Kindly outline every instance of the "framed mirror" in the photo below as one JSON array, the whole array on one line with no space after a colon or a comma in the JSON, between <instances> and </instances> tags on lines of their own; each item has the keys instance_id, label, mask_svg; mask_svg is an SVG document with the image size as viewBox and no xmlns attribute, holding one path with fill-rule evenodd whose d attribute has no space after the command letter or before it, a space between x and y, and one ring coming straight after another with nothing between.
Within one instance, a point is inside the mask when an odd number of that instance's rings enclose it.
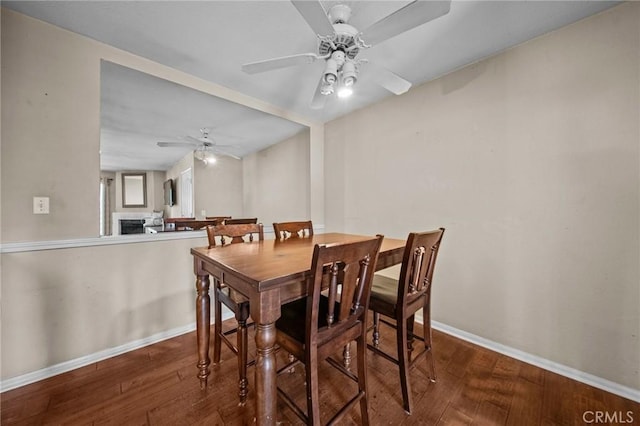
<instances>
[{"instance_id":1,"label":"framed mirror","mask_svg":"<svg viewBox=\"0 0 640 426\"><path fill-rule=\"evenodd\" d=\"M122 206L125 208L132 208L147 207L146 175L146 173L122 173Z\"/></svg>"}]
</instances>

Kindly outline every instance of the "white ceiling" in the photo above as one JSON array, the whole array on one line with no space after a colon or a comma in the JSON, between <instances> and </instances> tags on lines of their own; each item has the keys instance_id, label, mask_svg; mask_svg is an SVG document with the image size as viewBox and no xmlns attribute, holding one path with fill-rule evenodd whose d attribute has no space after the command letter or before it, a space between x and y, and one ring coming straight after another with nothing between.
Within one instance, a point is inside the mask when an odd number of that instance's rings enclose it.
<instances>
[{"instance_id":1,"label":"white ceiling","mask_svg":"<svg viewBox=\"0 0 640 426\"><path fill-rule=\"evenodd\" d=\"M48 1L2 2L3 6L81 34L297 113L314 121L326 122L392 95L371 80L365 64L362 68L353 96L345 100L332 97L322 110L311 109L309 105L323 69L322 62L250 75L241 71L241 64L270 58L317 51L317 37L290 1L237 1ZM104 168L164 170L189 150L155 147L156 140L178 141L185 136L199 136L200 127L212 127L212 137L219 143L234 145L230 152L242 156L277 142L302 130L300 125L161 81L105 62L103 66L103 93L108 93L103 104L101 142ZM358 56L393 71L416 86L530 39L611 7L619 2L581 1L454 1L448 14L362 51ZM346 3L353 9L351 25L361 30L405 5L408 1L321 1L325 10L338 3Z\"/></svg>"},{"instance_id":2,"label":"white ceiling","mask_svg":"<svg viewBox=\"0 0 640 426\"><path fill-rule=\"evenodd\" d=\"M230 154L240 157L287 139L305 129L302 125L192 89L103 60L101 67L101 118L100 147L101 169L107 171L134 170L167 170L195 147L159 147L156 142L191 142L186 136L201 138L200 128L208 128L210 140Z\"/></svg>"}]
</instances>

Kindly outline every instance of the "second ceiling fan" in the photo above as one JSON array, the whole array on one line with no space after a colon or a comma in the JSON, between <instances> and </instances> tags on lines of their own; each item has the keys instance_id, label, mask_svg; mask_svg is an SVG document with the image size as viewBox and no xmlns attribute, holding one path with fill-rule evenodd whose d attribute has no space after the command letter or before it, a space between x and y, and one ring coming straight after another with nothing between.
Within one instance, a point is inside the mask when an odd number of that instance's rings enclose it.
<instances>
[{"instance_id":1,"label":"second ceiling fan","mask_svg":"<svg viewBox=\"0 0 640 426\"><path fill-rule=\"evenodd\" d=\"M194 157L208 165L216 162L216 155L227 156L239 160L242 158L232 154L225 149L231 146L229 145L219 145L211 138L209 128L200 128L201 136L199 137L185 136L186 142L157 142L158 147L188 147L194 149Z\"/></svg>"},{"instance_id":2,"label":"second ceiling fan","mask_svg":"<svg viewBox=\"0 0 640 426\"><path fill-rule=\"evenodd\" d=\"M348 23L351 16L351 8L344 4L333 5L326 13L319 0L290 0L318 37L318 53L304 53L244 64L241 69L246 73L253 74L293 66L311 63L321 59L326 63L311 102L311 108L319 109L323 107L328 96L336 92L338 96L348 96L357 80L361 64L369 62L365 59L357 59L359 52L448 13L450 9L450 1L436 1L416 0L374 23L361 32ZM387 69L371 64L370 69L372 78L381 86L395 94L402 94L411 87L411 83Z\"/></svg>"}]
</instances>

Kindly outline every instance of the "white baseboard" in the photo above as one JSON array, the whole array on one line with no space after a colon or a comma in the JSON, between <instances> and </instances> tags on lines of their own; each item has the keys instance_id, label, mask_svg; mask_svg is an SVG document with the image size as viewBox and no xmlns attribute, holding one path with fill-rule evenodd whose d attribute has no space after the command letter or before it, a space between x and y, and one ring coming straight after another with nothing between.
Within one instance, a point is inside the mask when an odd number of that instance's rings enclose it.
<instances>
[{"instance_id":1,"label":"white baseboard","mask_svg":"<svg viewBox=\"0 0 640 426\"><path fill-rule=\"evenodd\" d=\"M546 359L516 349L432 320L432 327L437 330L477 345L572 379L598 388L640 403L640 391ZM163 332L116 347L82 357L9 379L0 382L0 392L4 392L100 361L115 356L196 330L194 323L188 325ZM229 319L234 315L226 310L223 314L223 320ZM422 323L422 318L419 314L415 319Z\"/></svg>"},{"instance_id":2,"label":"white baseboard","mask_svg":"<svg viewBox=\"0 0 640 426\"><path fill-rule=\"evenodd\" d=\"M111 348L78 358L67 361L26 374L0 381L0 392L4 392L66 372L137 349L194 331L196 327L195 322L194 323L155 334L151 336L133 341L117 347ZM233 316L229 311L223 314L223 321Z\"/></svg>"},{"instance_id":3,"label":"white baseboard","mask_svg":"<svg viewBox=\"0 0 640 426\"><path fill-rule=\"evenodd\" d=\"M623 397L640 403L640 390L631 388L602 378L549 360L490 340L432 320L432 328L442 332L477 345L533 365L569 378ZM415 316L418 322L422 321L421 317Z\"/></svg>"}]
</instances>

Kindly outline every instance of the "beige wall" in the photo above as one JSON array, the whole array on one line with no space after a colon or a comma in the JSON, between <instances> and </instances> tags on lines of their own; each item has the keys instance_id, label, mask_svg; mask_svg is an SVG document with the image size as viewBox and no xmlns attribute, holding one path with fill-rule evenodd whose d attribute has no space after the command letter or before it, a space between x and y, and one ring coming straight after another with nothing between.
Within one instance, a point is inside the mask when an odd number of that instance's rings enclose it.
<instances>
[{"instance_id":1,"label":"beige wall","mask_svg":"<svg viewBox=\"0 0 640 426\"><path fill-rule=\"evenodd\" d=\"M97 236L99 232L99 133L100 73L99 50L91 49L92 45L65 31L51 31L51 27L2 9L2 75L2 142L1 175L3 186L1 197L3 242L43 240ZM35 195L50 197L50 215L36 215L32 214L32 199Z\"/></svg>"},{"instance_id":2,"label":"beige wall","mask_svg":"<svg viewBox=\"0 0 640 426\"><path fill-rule=\"evenodd\" d=\"M310 195L309 191L310 183L309 173L310 167L310 139L308 131L303 131L285 141L261 151L245 157L243 165L244 205L246 216L259 218L265 226L269 226L274 222L311 219L310 212Z\"/></svg>"},{"instance_id":3,"label":"beige wall","mask_svg":"<svg viewBox=\"0 0 640 426\"><path fill-rule=\"evenodd\" d=\"M215 164L208 166L201 161L195 161L194 168L195 216L201 218L203 210L206 216L226 216L243 217L243 195L242 172L244 160L240 161L229 157L218 156Z\"/></svg>"},{"instance_id":4,"label":"beige wall","mask_svg":"<svg viewBox=\"0 0 640 426\"><path fill-rule=\"evenodd\" d=\"M193 323L195 316L195 279L193 273L193 262L189 253L190 247L207 245L204 238L117 245L2 254L2 339L1 352L3 380L62 363Z\"/></svg>"},{"instance_id":5,"label":"beige wall","mask_svg":"<svg viewBox=\"0 0 640 426\"><path fill-rule=\"evenodd\" d=\"M639 117L640 3L623 5L510 50L328 124L325 128L326 200L327 230L333 230L403 237L410 231L447 227L435 279L433 310L436 321L635 389L640 389L639 182Z\"/></svg>"}]
</instances>

